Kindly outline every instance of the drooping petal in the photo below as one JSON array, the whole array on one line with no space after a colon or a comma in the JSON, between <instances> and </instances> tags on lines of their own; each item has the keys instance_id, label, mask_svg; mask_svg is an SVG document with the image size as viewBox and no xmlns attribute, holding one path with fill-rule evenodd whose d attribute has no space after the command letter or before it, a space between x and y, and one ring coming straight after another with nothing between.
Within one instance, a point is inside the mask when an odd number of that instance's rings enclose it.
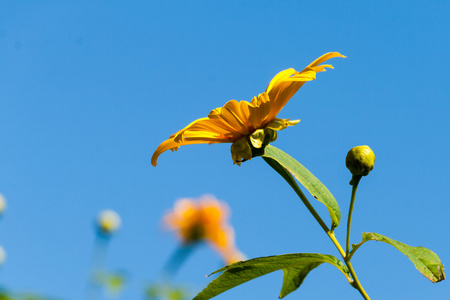
<instances>
[{"instance_id":1,"label":"drooping petal","mask_svg":"<svg viewBox=\"0 0 450 300\"><path fill-rule=\"evenodd\" d=\"M254 130L251 124L255 123L257 126L261 126L261 108L252 106L249 102L243 101L230 100L222 107L217 108L211 111L207 118L202 118L195 121L176 133L170 136L170 138L161 144L159 146L153 154L151 162L153 166L156 166L159 155L169 149L175 151L179 146L194 144L230 143L234 142L243 136L246 136ZM263 114L267 115L270 109L268 96L263 102L262 108Z\"/></svg>"},{"instance_id":2,"label":"drooping petal","mask_svg":"<svg viewBox=\"0 0 450 300\"><path fill-rule=\"evenodd\" d=\"M157 166L157 160L160 154L168 150L177 151L180 146L196 144L204 144L223 143L227 143L231 141L227 138L220 138L208 137L204 135L200 135L195 137L193 136L189 137L189 139L186 138L182 143L176 142L173 137L169 139L160 144L152 156L151 161L152 166Z\"/></svg>"}]
</instances>

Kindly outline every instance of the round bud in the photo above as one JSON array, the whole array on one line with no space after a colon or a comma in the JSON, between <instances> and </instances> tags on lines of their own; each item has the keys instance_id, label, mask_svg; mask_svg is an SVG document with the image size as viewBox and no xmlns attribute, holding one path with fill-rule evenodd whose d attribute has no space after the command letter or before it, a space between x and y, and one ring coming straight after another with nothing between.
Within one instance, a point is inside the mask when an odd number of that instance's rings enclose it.
<instances>
[{"instance_id":1,"label":"round bud","mask_svg":"<svg viewBox=\"0 0 450 300\"><path fill-rule=\"evenodd\" d=\"M346 159L346 166L354 176L359 175L364 176L368 175L370 171L374 168L375 159L375 155L371 148L365 145L363 146L358 146L351 149L348 153Z\"/></svg>"}]
</instances>

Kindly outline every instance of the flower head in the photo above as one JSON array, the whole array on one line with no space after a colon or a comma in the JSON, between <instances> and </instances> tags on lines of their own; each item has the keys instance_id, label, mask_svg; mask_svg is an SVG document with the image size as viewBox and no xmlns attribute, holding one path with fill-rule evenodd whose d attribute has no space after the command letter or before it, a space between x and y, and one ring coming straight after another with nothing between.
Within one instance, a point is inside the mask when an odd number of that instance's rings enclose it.
<instances>
[{"instance_id":1,"label":"flower head","mask_svg":"<svg viewBox=\"0 0 450 300\"><path fill-rule=\"evenodd\" d=\"M212 110L206 118L198 119L174 134L167 140L160 144L154 153L151 160L152 165L156 166L159 155L169 149L173 151L177 150L180 146L194 144L233 143L240 143L237 147L231 149L233 162L239 165L243 161L251 158L251 147L246 147L244 143L250 143L255 148L260 148L263 144L272 141L265 136L276 136L275 132L297 124L300 120L278 119L277 115L290 99L300 88L306 82L316 79L316 73L324 71L333 66L322 63L333 57L346 57L336 52L332 52L322 55L300 72L291 68L280 72L271 80L265 92L253 98L251 102L230 100L224 106Z\"/></svg>"},{"instance_id":2,"label":"flower head","mask_svg":"<svg viewBox=\"0 0 450 300\"><path fill-rule=\"evenodd\" d=\"M218 201L214 196L204 196L197 200L186 198L181 199L176 202L173 210L164 216L163 222L169 229L174 230L181 241L185 245L201 241L206 241L217 250L227 264L229 264L243 259L243 256L236 247L234 241L234 233L233 229L227 222L229 214L229 207L224 203Z\"/></svg>"},{"instance_id":3,"label":"flower head","mask_svg":"<svg viewBox=\"0 0 450 300\"><path fill-rule=\"evenodd\" d=\"M121 224L121 219L120 217L115 211L111 210L104 210L99 213L99 214L97 218L97 227L100 233L107 235L109 235L117 231L119 228Z\"/></svg>"}]
</instances>

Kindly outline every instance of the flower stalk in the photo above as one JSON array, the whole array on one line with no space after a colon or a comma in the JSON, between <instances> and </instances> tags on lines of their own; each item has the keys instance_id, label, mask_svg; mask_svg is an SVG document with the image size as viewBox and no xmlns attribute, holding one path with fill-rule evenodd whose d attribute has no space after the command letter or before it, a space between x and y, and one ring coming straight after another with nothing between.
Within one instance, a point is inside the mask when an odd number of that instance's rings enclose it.
<instances>
[{"instance_id":1,"label":"flower stalk","mask_svg":"<svg viewBox=\"0 0 450 300\"><path fill-rule=\"evenodd\" d=\"M350 252L350 238L351 226L352 214L355 200L356 196L356 193L359 182L362 177L361 175L353 175L351 182L352 182L352 191L350 204L348 216L347 227L346 249L346 256L348 256Z\"/></svg>"},{"instance_id":2,"label":"flower stalk","mask_svg":"<svg viewBox=\"0 0 450 300\"><path fill-rule=\"evenodd\" d=\"M354 176L352 180L355 180L353 186L352 195L347 228L346 250L345 252L338 240L336 238L334 232L334 227L330 230L318 213L316 211L302 191L291 174L283 167L280 168L278 163L274 159L263 156L263 159L276 171L284 178L297 194L303 203L319 224L330 239L340 254L348 268L352 278L346 277L351 285L360 292L364 299L370 300L370 298L362 286L350 261L351 257L349 249L350 245L349 242L351 218L356 195L357 186L362 176L358 175Z\"/></svg>"}]
</instances>

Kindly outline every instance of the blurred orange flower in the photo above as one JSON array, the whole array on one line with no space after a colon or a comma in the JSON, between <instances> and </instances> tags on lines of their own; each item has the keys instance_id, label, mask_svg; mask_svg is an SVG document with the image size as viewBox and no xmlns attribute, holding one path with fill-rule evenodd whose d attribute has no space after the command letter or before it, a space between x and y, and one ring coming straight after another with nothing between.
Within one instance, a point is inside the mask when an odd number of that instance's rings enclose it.
<instances>
[{"instance_id":1,"label":"blurred orange flower","mask_svg":"<svg viewBox=\"0 0 450 300\"><path fill-rule=\"evenodd\" d=\"M186 198L181 199L176 202L173 210L164 216L163 220L165 225L170 229L175 231L182 243L186 245L204 240L210 244L223 258L226 263L230 264L241 260L245 258L235 245L234 232L233 227L226 222L229 216L229 207L223 202L218 201L214 196L206 195L197 200Z\"/></svg>"}]
</instances>

